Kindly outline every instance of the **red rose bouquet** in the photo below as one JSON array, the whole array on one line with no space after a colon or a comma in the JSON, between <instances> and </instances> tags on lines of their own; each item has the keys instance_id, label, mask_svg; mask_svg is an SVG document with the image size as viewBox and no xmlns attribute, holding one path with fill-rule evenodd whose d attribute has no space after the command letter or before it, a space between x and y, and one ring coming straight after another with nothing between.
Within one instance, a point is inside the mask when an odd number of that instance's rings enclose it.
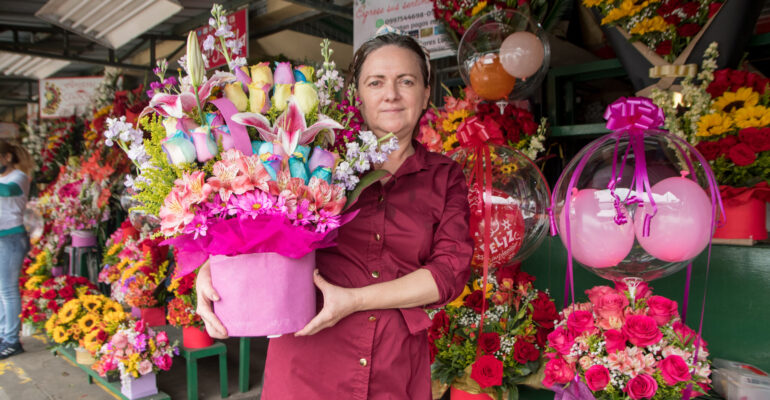
<instances>
[{"instance_id":1,"label":"red rose bouquet","mask_svg":"<svg viewBox=\"0 0 770 400\"><path fill-rule=\"evenodd\" d=\"M514 267L504 267L489 275L487 286L487 307L483 331L479 333L483 296L481 276L474 272L462 295L442 309L432 313L433 324L429 330L433 379L471 393L486 393L499 396L506 392L515 393L517 384L531 384L531 378L541 367L541 352L558 316L554 303L547 293L533 288L534 277Z\"/></svg>"},{"instance_id":2,"label":"red rose bouquet","mask_svg":"<svg viewBox=\"0 0 770 400\"><path fill-rule=\"evenodd\" d=\"M548 335L547 361L543 384L558 392L566 390L584 393L588 390L599 400L642 399L658 400L680 398L688 387L695 393L708 390L710 368L705 341L681 321L677 308L677 302L654 294L644 282L637 289L635 305L630 303L631 299L625 284L616 283L616 288L598 286L586 291L589 301L572 305L563 310L555 330Z\"/></svg>"}]
</instances>

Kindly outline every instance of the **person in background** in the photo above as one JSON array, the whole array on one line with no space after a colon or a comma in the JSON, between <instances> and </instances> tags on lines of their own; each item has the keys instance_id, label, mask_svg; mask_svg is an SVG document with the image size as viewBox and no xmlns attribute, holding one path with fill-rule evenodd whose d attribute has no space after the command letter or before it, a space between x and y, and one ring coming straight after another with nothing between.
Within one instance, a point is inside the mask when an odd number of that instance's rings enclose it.
<instances>
[{"instance_id":1,"label":"person in background","mask_svg":"<svg viewBox=\"0 0 770 400\"><path fill-rule=\"evenodd\" d=\"M29 249L29 239L23 223L23 215L30 190L30 171L32 164L31 158L27 151L23 148L5 141L0 141L0 341L0 360L24 352L19 340L21 301L19 287L19 276L23 260Z\"/></svg>"}]
</instances>

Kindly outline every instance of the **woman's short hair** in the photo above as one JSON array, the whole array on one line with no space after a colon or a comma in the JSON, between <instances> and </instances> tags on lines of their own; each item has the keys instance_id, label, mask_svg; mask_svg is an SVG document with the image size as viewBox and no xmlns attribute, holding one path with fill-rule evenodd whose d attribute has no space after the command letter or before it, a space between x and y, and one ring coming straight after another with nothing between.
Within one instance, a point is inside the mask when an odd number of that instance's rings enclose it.
<instances>
[{"instance_id":1,"label":"woman's short hair","mask_svg":"<svg viewBox=\"0 0 770 400\"><path fill-rule=\"evenodd\" d=\"M427 55L421 46L415 39L410 36L396 33L385 33L371 38L362 44L356 52L350 66L350 73L349 82L353 84L357 87L361 69L365 61L372 52L382 47L389 45L394 45L411 51L418 57L421 73L425 87L429 86L430 78L430 68Z\"/></svg>"}]
</instances>

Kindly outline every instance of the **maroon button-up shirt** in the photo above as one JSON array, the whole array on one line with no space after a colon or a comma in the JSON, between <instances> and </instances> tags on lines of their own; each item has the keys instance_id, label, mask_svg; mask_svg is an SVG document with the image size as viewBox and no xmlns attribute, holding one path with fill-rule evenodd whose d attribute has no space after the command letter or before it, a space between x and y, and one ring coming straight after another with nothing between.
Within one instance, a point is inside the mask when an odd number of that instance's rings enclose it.
<instances>
[{"instance_id":1,"label":"maroon button-up shirt","mask_svg":"<svg viewBox=\"0 0 770 400\"><path fill-rule=\"evenodd\" d=\"M337 246L317 252L317 266L322 276L332 283L344 287L361 287L398 278L423 267L431 272L439 291L439 302L430 306L440 306L456 298L461 292L470 274L469 264L474 244L469 234L469 210L465 178L459 165L445 156L429 152L420 144L414 142L415 152L384 185L377 183L364 190L354 208L361 211L352 221L340 228ZM341 320L334 326L309 337L282 336L271 340L268 350L262 400L313 399L430 399L430 359L426 331L431 322L424 309L419 308L375 310L355 313Z\"/></svg>"}]
</instances>

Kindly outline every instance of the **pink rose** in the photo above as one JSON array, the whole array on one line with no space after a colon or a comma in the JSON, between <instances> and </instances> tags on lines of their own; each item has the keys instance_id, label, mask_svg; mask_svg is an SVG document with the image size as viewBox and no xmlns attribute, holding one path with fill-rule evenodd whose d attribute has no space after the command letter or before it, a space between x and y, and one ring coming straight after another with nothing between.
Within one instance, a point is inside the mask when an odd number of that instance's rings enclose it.
<instances>
[{"instance_id":1,"label":"pink rose","mask_svg":"<svg viewBox=\"0 0 770 400\"><path fill-rule=\"evenodd\" d=\"M620 293L614 292L598 298L596 302L594 302L594 310L601 318L622 317L624 308L628 306L629 302L626 296Z\"/></svg>"},{"instance_id":2,"label":"pink rose","mask_svg":"<svg viewBox=\"0 0 770 400\"><path fill-rule=\"evenodd\" d=\"M560 358L556 358L549 361L546 365L544 373L543 385L549 388L557 384L565 384L571 381L574 376L574 368Z\"/></svg>"},{"instance_id":3,"label":"pink rose","mask_svg":"<svg viewBox=\"0 0 770 400\"><path fill-rule=\"evenodd\" d=\"M678 317L678 306L677 302L661 296L652 296L646 300L649 308L647 315L655 320L659 326L665 325L675 317Z\"/></svg>"},{"instance_id":4,"label":"pink rose","mask_svg":"<svg viewBox=\"0 0 770 400\"><path fill-rule=\"evenodd\" d=\"M167 332L161 331L156 335L156 341L158 345L163 346L167 344L168 344L168 337L166 333Z\"/></svg>"},{"instance_id":5,"label":"pink rose","mask_svg":"<svg viewBox=\"0 0 770 400\"><path fill-rule=\"evenodd\" d=\"M628 338L629 342L637 346L643 347L655 344L659 342L662 339L663 335L654 319L650 317L639 315L632 315L627 318L623 327L622 326L622 331Z\"/></svg>"},{"instance_id":6,"label":"pink rose","mask_svg":"<svg viewBox=\"0 0 770 400\"><path fill-rule=\"evenodd\" d=\"M670 355L659 363L659 368L666 383L671 386L676 385L678 382L689 381L692 377L687 364L679 355Z\"/></svg>"},{"instance_id":7,"label":"pink rose","mask_svg":"<svg viewBox=\"0 0 770 400\"><path fill-rule=\"evenodd\" d=\"M611 294L619 294L618 291L608 286L597 286L587 290L585 292L589 299L592 304L597 305L600 298L604 297Z\"/></svg>"},{"instance_id":8,"label":"pink rose","mask_svg":"<svg viewBox=\"0 0 770 400\"><path fill-rule=\"evenodd\" d=\"M140 319L136 322L135 327L135 331L139 333L145 332L144 331L146 327L146 324L144 320L145 319Z\"/></svg>"},{"instance_id":9,"label":"pink rose","mask_svg":"<svg viewBox=\"0 0 770 400\"><path fill-rule=\"evenodd\" d=\"M628 382L625 390L631 398L635 400L646 399L651 399L657 391L658 385L655 379L649 375L645 374L639 374Z\"/></svg>"},{"instance_id":10,"label":"pink rose","mask_svg":"<svg viewBox=\"0 0 770 400\"><path fill-rule=\"evenodd\" d=\"M672 325L673 330L681 342L687 345L692 344L697 336L696 332L690 328L681 321L675 321ZM707 345L706 341L701 338L700 343L700 347L706 347Z\"/></svg>"},{"instance_id":11,"label":"pink rose","mask_svg":"<svg viewBox=\"0 0 770 400\"><path fill-rule=\"evenodd\" d=\"M604 335L606 343L606 349L608 353L612 353L616 351L623 351L626 347L627 337L623 332L613 329L611 329L604 332Z\"/></svg>"},{"instance_id":12,"label":"pink rose","mask_svg":"<svg viewBox=\"0 0 770 400\"><path fill-rule=\"evenodd\" d=\"M599 391L605 389L610 380L610 375L608 369L602 365L594 365L585 371L585 379L588 386L592 391Z\"/></svg>"},{"instance_id":13,"label":"pink rose","mask_svg":"<svg viewBox=\"0 0 770 400\"><path fill-rule=\"evenodd\" d=\"M164 371L166 371L170 370L172 364L172 360L170 356L165 354L161 356L154 359L154 362L156 366L160 369Z\"/></svg>"},{"instance_id":14,"label":"pink rose","mask_svg":"<svg viewBox=\"0 0 770 400\"><path fill-rule=\"evenodd\" d=\"M574 342L574 337L564 326L560 326L553 331L548 335L548 345L555 349L559 354L568 354Z\"/></svg>"},{"instance_id":15,"label":"pink rose","mask_svg":"<svg viewBox=\"0 0 770 400\"><path fill-rule=\"evenodd\" d=\"M568 319L570 314L576 311L593 311L593 305L589 302L584 303L578 303L572 304L561 311L562 317L564 320Z\"/></svg>"},{"instance_id":16,"label":"pink rose","mask_svg":"<svg viewBox=\"0 0 770 400\"><path fill-rule=\"evenodd\" d=\"M572 312L567 319L567 326L569 330L573 335L577 336L584 332L590 332L595 330L593 314L589 311L579 311Z\"/></svg>"},{"instance_id":17,"label":"pink rose","mask_svg":"<svg viewBox=\"0 0 770 400\"><path fill-rule=\"evenodd\" d=\"M642 282L638 284L636 290L636 294L635 298L638 300L642 298L646 298L652 295L651 289L646 282ZM615 281L615 288L620 292L628 292L629 290L627 286L624 282L620 281Z\"/></svg>"},{"instance_id":18,"label":"pink rose","mask_svg":"<svg viewBox=\"0 0 770 400\"><path fill-rule=\"evenodd\" d=\"M111 340L112 345L116 347L118 349L125 349L128 343L127 339L125 335L121 333L117 333L115 334L114 334Z\"/></svg>"},{"instance_id":19,"label":"pink rose","mask_svg":"<svg viewBox=\"0 0 770 400\"><path fill-rule=\"evenodd\" d=\"M152 372L153 366L152 362L149 360L143 360L138 363L137 367L137 371L138 371L140 375L146 375Z\"/></svg>"}]
</instances>

